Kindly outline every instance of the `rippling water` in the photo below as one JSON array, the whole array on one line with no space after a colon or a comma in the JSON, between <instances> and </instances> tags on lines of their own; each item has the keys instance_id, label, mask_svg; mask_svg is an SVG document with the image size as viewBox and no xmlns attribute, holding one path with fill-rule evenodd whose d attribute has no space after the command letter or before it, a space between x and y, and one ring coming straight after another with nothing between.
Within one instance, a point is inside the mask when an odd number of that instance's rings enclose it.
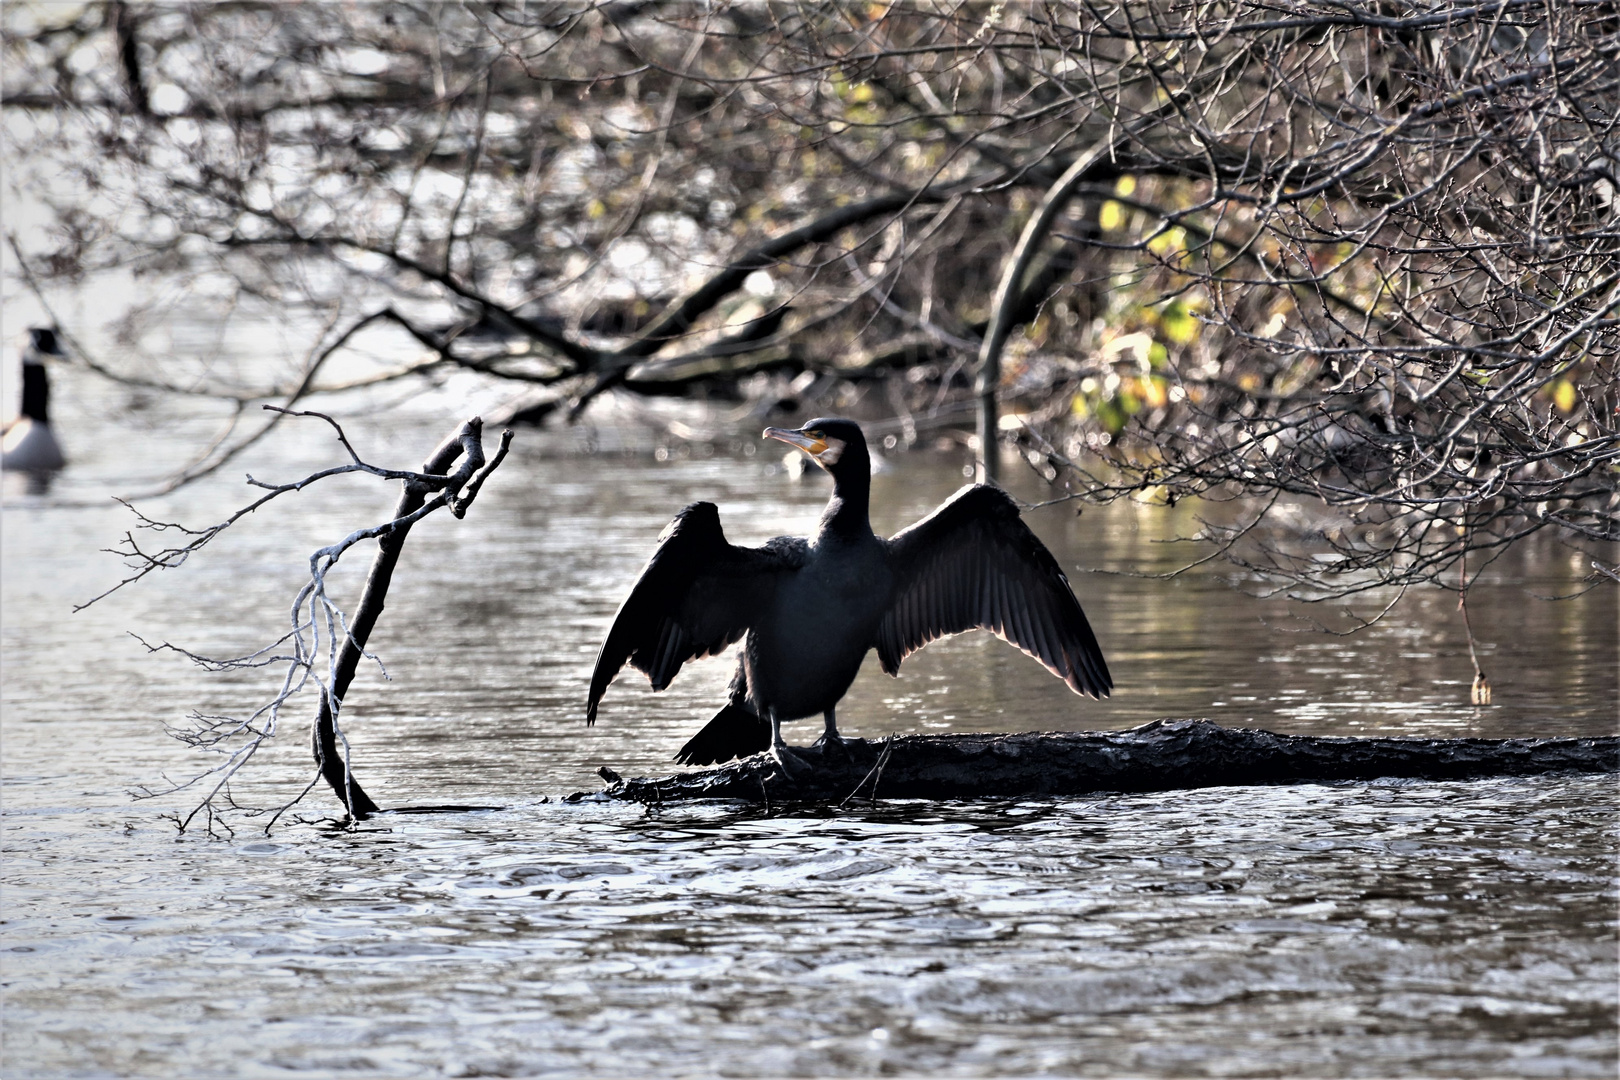
<instances>
[{"instance_id":1,"label":"rippling water","mask_svg":"<svg viewBox=\"0 0 1620 1080\"><path fill-rule=\"evenodd\" d=\"M787 479L775 453L738 445L707 458L618 453L604 431L593 456L575 453L576 435L525 437L467 519L418 526L374 642L393 678L363 673L347 714L358 775L382 804L487 802L501 811L383 817L354 832L333 828L324 790L286 828L216 840L176 833L159 815L182 798L132 804L125 791L195 765L160 729L189 710L236 711L262 691L263 678L208 679L176 657L148 656L124 631L209 651L250 646L274 633L307 552L385 514L392 492L341 482L253 520L203 558L75 616L67 608L116 580L116 563L95 553L126 527L122 510L37 506L11 492L4 527L4 1055L6 1076L147 1075L843 1075L868 1073L1162 1075L1613 1075L1616 1063L1616 790L1613 777L1251 788L1017 803L885 803L844 812L564 805L555 796L596 786L595 767L655 771L721 700L730 661L693 665L665 695L630 677L611 688L595 729L579 721L588 669L607 621L670 513L691 498L714 498L735 541L812 526L827 491L821 478ZM1499 705L1466 706L1471 667L1453 603L1441 594L1410 597L1385 624L1349 639L1323 635L1284 600L1251 600L1215 569L1169 582L1083 570L1168 569L1181 554L1158 541L1197 528L1191 512L1124 508L1030 515L1072 576L1119 683L1109 703L1083 702L1014 650L975 635L941 643L910 660L899 681L865 670L839 715L847 732L1112 728L1175 715L1313 733L1542 735L1614 732L1618 674L1614 590L1551 604L1586 572L1572 553L1547 543L1498 564L1470 602ZM956 458L900 456L875 483L877 525L891 531L916 518L961 483ZM292 729L239 791L247 801L282 798L309 774L304 732ZM349 425L364 452L392 464L417 460L441 428L357 417ZM330 438L301 430L242 467L275 479L330 460ZM117 447L80 446L58 496L99 495L128 469ZM159 505L192 523L214 519L244 491L221 480ZM338 587L357 590L367 555Z\"/></svg>"},{"instance_id":2,"label":"rippling water","mask_svg":"<svg viewBox=\"0 0 1620 1080\"><path fill-rule=\"evenodd\" d=\"M11 821L9 941L6 1047L9 1074L255 1074L280 1070L404 1074L810 1075L842 1073L1035 1074L1613 1075L1615 993L1612 782L1588 780L1207 790L1169 798L1121 797L990 806L891 805L853 814L769 817L711 806L667 811L534 804L443 819L392 820L353 834L309 828L233 843L175 842L153 827L82 828L58 810Z\"/></svg>"}]
</instances>

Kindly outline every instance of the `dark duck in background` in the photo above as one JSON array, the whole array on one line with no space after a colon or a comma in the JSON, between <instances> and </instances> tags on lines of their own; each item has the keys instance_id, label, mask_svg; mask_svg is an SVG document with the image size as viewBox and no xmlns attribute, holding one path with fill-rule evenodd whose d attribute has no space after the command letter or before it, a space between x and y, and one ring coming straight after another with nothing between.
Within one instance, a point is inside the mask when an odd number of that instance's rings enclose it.
<instances>
[{"instance_id":1,"label":"dark duck in background","mask_svg":"<svg viewBox=\"0 0 1620 1080\"><path fill-rule=\"evenodd\" d=\"M64 468L66 460L52 431L49 420L49 384L45 364L46 356L64 356L54 331L35 327L29 331L30 339L22 354L22 398L19 416L6 425L0 445L0 467L8 471L47 473Z\"/></svg>"},{"instance_id":2,"label":"dark duck in background","mask_svg":"<svg viewBox=\"0 0 1620 1080\"><path fill-rule=\"evenodd\" d=\"M763 435L797 446L833 476L834 489L814 538L778 537L755 549L727 543L715 504L697 501L678 513L615 618L595 665L587 705L587 723L594 723L603 692L626 661L648 676L655 692L665 689L688 660L714 655L747 635L726 705L676 756L683 763L706 766L769 749L786 771L801 771L806 765L782 742L781 723L821 714L824 718L823 753L842 751L834 714L869 649L877 648L884 672L896 676L901 660L934 639L974 629L987 629L1040 661L1078 694L1106 697L1113 684L1098 643L1065 576L1048 550L1021 520L1017 506L1003 490L985 485L965 486L926 518L886 540L873 534L868 517L871 465L864 433L851 419L822 418L793 431L767 427Z\"/></svg>"}]
</instances>

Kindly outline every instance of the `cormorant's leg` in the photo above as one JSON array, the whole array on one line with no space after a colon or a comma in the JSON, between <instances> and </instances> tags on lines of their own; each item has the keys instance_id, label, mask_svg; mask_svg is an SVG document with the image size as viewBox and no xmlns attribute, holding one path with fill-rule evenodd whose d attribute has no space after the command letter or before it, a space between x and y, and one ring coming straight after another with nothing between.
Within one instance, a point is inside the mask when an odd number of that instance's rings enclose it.
<instances>
[{"instance_id":1,"label":"cormorant's leg","mask_svg":"<svg viewBox=\"0 0 1620 1080\"><path fill-rule=\"evenodd\" d=\"M835 754L847 761L849 757L846 742L840 735L836 726L835 707L826 710L824 714L824 732L815 745L821 748L824 755L830 752Z\"/></svg>"},{"instance_id":2,"label":"cormorant's leg","mask_svg":"<svg viewBox=\"0 0 1620 1080\"><path fill-rule=\"evenodd\" d=\"M782 736L779 718L775 710L769 710L769 719L771 730L771 755L789 777L800 775L811 770L810 766L787 746Z\"/></svg>"}]
</instances>

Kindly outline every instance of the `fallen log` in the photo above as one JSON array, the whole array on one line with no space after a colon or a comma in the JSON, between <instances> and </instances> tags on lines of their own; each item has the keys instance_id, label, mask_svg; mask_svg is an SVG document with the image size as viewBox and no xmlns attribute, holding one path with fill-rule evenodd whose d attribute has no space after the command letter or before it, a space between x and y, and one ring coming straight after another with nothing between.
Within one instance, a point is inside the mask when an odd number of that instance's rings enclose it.
<instances>
[{"instance_id":1,"label":"fallen log","mask_svg":"<svg viewBox=\"0 0 1620 1080\"><path fill-rule=\"evenodd\" d=\"M624 779L604 768L605 790L568 796L568 801L587 799L635 801L648 804L699 799L723 799L765 803L846 802L853 798L948 799L1078 795L1094 792L1146 792L1217 786L1292 784L1381 779L1463 780L1556 773L1620 773L1620 736L1525 739L1448 738L1443 739L1328 737L1275 734L1264 730L1226 728L1208 720L1159 720L1123 731L1057 733L916 735L880 741L848 740L845 755L819 746L795 750L813 768L795 779L765 753L717 768L650 778Z\"/></svg>"}]
</instances>

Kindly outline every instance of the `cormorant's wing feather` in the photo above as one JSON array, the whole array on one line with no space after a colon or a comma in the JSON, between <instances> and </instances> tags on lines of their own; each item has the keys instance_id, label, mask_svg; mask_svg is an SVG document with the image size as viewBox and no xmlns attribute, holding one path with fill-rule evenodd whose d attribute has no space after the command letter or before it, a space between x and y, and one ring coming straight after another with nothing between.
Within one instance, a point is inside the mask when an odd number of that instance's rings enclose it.
<instances>
[{"instance_id":1,"label":"cormorant's wing feather","mask_svg":"<svg viewBox=\"0 0 1620 1080\"><path fill-rule=\"evenodd\" d=\"M782 537L761 548L737 547L726 541L715 504L700 501L683 509L665 530L654 553L616 615L595 664L587 705L587 723L594 723L598 705L609 683L627 661L648 676L655 691L664 690L687 661L719 653L743 636L774 590L775 574L802 561L802 546Z\"/></svg>"},{"instance_id":2,"label":"cormorant's wing feather","mask_svg":"<svg viewBox=\"0 0 1620 1080\"><path fill-rule=\"evenodd\" d=\"M879 625L877 647L883 669L893 676L904 658L937 638L977 628L987 629L1040 661L1078 693L1106 697L1113 684L1098 643L1065 576L1050 552L1021 520L1016 503L1002 490L980 484L964 487L929 516L889 539L890 565L896 577L894 599Z\"/></svg>"}]
</instances>

